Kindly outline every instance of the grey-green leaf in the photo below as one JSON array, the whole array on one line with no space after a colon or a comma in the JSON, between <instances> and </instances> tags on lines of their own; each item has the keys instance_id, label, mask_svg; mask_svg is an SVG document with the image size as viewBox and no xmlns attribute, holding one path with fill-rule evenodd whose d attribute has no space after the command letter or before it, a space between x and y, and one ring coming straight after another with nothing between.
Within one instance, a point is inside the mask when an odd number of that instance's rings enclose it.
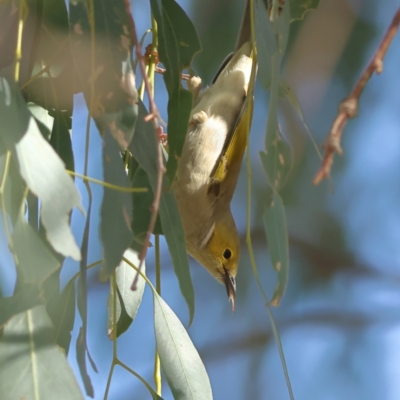
<instances>
[{"instance_id":1,"label":"grey-green leaf","mask_svg":"<svg viewBox=\"0 0 400 400\"><path fill-rule=\"evenodd\" d=\"M131 289L132 283L137 273L129 264L122 260L115 272L116 278L116 282L118 293L116 300L116 307L117 337L118 337L127 330L135 318L141 303L146 283L143 277L139 275L135 291ZM111 285L108 300L108 336L112 341L115 337L113 307L114 293L112 280L110 280ZM132 249L127 249L124 254L124 258L130 261L133 265L138 266L139 264L138 254ZM141 273L145 274L145 265L143 262Z\"/></svg>"},{"instance_id":2,"label":"grey-green leaf","mask_svg":"<svg viewBox=\"0 0 400 400\"><path fill-rule=\"evenodd\" d=\"M187 332L175 314L159 295L154 292L154 315L157 350L160 356L161 366L173 394L175 400L211 400L213 397L210 382L204 365Z\"/></svg>"},{"instance_id":3,"label":"grey-green leaf","mask_svg":"<svg viewBox=\"0 0 400 400\"><path fill-rule=\"evenodd\" d=\"M298 20L303 19L306 12L312 9L316 9L318 7L319 1L320 0L289 0L290 8L290 18L291 22L294 20Z\"/></svg>"},{"instance_id":4,"label":"grey-green leaf","mask_svg":"<svg viewBox=\"0 0 400 400\"><path fill-rule=\"evenodd\" d=\"M165 177L163 180L163 189L161 195L159 213L162 227L168 246L174 266L175 273L178 279L181 292L187 303L189 310L189 326L193 319L194 313L194 291L190 273L189 264L186 249L185 239L183 227L173 191L166 191L167 185ZM156 190L157 176L157 144L153 127L150 122L145 122L144 119L148 114L142 102L139 100L139 115L136 127L136 131L129 148L135 158L146 172L149 178L150 183L154 192Z\"/></svg>"},{"instance_id":5,"label":"grey-green leaf","mask_svg":"<svg viewBox=\"0 0 400 400\"><path fill-rule=\"evenodd\" d=\"M60 262L49 250L29 224L20 216L15 226L12 238L15 253L18 259L19 270L23 275L25 283L41 283L56 270L60 267Z\"/></svg>"},{"instance_id":6,"label":"grey-green leaf","mask_svg":"<svg viewBox=\"0 0 400 400\"><path fill-rule=\"evenodd\" d=\"M258 76L265 90L269 89L271 85L272 63L272 56L277 53L277 46L271 22L263 0L255 0L255 32L257 49L258 65Z\"/></svg>"},{"instance_id":7,"label":"grey-green leaf","mask_svg":"<svg viewBox=\"0 0 400 400\"><path fill-rule=\"evenodd\" d=\"M79 194L71 177L66 173L64 164L48 142L42 136L33 118L30 119L27 132L15 146L20 172L28 187L41 201L41 220L46 230L46 237L55 250L64 256L69 256L76 260L80 260L81 254L69 225L69 216L72 209L76 207L83 211Z\"/></svg>"},{"instance_id":8,"label":"grey-green leaf","mask_svg":"<svg viewBox=\"0 0 400 400\"><path fill-rule=\"evenodd\" d=\"M272 297L271 304L275 306L278 306L281 299L285 292L288 280L289 270L289 252L287 228L286 218L284 206L281 198L278 193L273 194L270 202L266 207L263 220L267 239L269 252L272 265L278 274L278 282Z\"/></svg>"},{"instance_id":9,"label":"grey-green leaf","mask_svg":"<svg viewBox=\"0 0 400 400\"><path fill-rule=\"evenodd\" d=\"M101 210L101 215L100 234L103 247L104 263L101 272L104 277L111 275L119 264L125 251L131 243L133 238L133 234L131 229L132 217L132 194L109 188L104 188L104 195ZM120 155L119 148L109 129L105 127L104 131L103 154L104 182L127 188L131 188L131 184L125 172L124 165Z\"/></svg>"},{"instance_id":10,"label":"grey-green leaf","mask_svg":"<svg viewBox=\"0 0 400 400\"><path fill-rule=\"evenodd\" d=\"M62 351L53 341L52 325L43 305L30 310L16 315L6 324L0 344L0 391L2 400L29 399L51 400L55 399L64 400L84 400L72 371Z\"/></svg>"}]
</instances>

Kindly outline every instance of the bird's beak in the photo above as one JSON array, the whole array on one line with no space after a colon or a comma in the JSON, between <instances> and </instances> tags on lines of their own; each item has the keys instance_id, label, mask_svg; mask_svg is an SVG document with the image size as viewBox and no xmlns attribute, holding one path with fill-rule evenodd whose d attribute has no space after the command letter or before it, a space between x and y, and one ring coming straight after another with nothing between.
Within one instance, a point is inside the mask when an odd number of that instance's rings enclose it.
<instances>
[{"instance_id":1,"label":"bird's beak","mask_svg":"<svg viewBox=\"0 0 400 400\"><path fill-rule=\"evenodd\" d=\"M229 272L227 271L225 267L224 266L224 271L225 273L223 277L227 292L228 297L229 299L232 303L232 311L234 311L235 307L235 300L236 286L236 282L234 277L230 276Z\"/></svg>"}]
</instances>

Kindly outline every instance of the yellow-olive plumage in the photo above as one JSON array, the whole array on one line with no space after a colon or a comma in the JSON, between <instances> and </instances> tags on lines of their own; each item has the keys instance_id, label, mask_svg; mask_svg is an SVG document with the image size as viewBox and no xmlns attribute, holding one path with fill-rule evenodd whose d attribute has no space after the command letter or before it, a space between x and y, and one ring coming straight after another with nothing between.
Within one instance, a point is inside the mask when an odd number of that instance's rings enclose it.
<instances>
[{"instance_id":1,"label":"yellow-olive plumage","mask_svg":"<svg viewBox=\"0 0 400 400\"><path fill-rule=\"evenodd\" d=\"M247 5L237 48L233 55L219 74L212 85L201 92L201 79L195 76L189 80L188 85L193 94L193 105L187 134L181 157L178 162L177 178L173 186L182 218L185 234L188 253L201 263L217 280L226 285L229 297L233 303L235 294L235 279L239 262L240 246L238 232L231 212L230 205L237 181L247 141L248 132L251 121L253 98L253 86L255 70L250 35L249 11Z\"/></svg>"}]
</instances>

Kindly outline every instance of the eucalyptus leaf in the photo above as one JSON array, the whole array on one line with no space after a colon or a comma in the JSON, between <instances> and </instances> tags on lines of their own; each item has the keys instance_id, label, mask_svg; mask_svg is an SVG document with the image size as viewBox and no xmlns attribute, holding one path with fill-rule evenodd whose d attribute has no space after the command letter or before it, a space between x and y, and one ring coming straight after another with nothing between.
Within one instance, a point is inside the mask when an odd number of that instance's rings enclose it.
<instances>
[{"instance_id":1,"label":"eucalyptus leaf","mask_svg":"<svg viewBox=\"0 0 400 400\"><path fill-rule=\"evenodd\" d=\"M103 247L104 259L104 263L102 269L102 277L110 276L121 261L124 253L132 241L133 235L131 228L132 216L132 194L128 192L123 192L117 189L104 188L104 195L101 210L100 235ZM119 152L119 148L109 129L107 127L104 132L103 155L104 181L119 186L131 189L131 185L125 172L124 165Z\"/></svg>"},{"instance_id":2,"label":"eucalyptus leaf","mask_svg":"<svg viewBox=\"0 0 400 400\"><path fill-rule=\"evenodd\" d=\"M147 175L143 168L139 167L136 171L132 180L132 186L136 188L148 188L147 192L143 192L133 193L133 215L132 228L135 240L139 243L143 243L143 239L147 234L151 216L151 208L154 197L154 194ZM160 219L158 215L153 232L153 234L163 234Z\"/></svg>"},{"instance_id":3,"label":"eucalyptus leaf","mask_svg":"<svg viewBox=\"0 0 400 400\"><path fill-rule=\"evenodd\" d=\"M272 22L273 31L274 31L277 43L279 54L283 56L286 50L287 45L289 37L290 25L290 2L286 1L277 0L273 0L272 12L270 17Z\"/></svg>"},{"instance_id":4,"label":"eucalyptus leaf","mask_svg":"<svg viewBox=\"0 0 400 400\"><path fill-rule=\"evenodd\" d=\"M255 0L255 32L257 49L258 67L258 76L265 90L269 90L271 85L272 63L272 58L277 52L277 45L274 33L267 9L263 0Z\"/></svg>"},{"instance_id":5,"label":"eucalyptus leaf","mask_svg":"<svg viewBox=\"0 0 400 400\"><path fill-rule=\"evenodd\" d=\"M118 337L127 330L135 318L141 303L146 283L143 277L139 275L135 291L131 289L132 283L137 273L128 263L122 260L115 272L116 282L116 286L118 293L116 300L116 316L114 317L114 307L113 303L114 299L113 281L110 279L110 291L107 304L108 312L108 335L111 340L115 339L114 319L117 321L117 327L116 332ZM139 264L138 254L132 249L127 249L124 254L124 257L137 267ZM143 263L141 271L145 275L145 264Z\"/></svg>"},{"instance_id":6,"label":"eucalyptus leaf","mask_svg":"<svg viewBox=\"0 0 400 400\"><path fill-rule=\"evenodd\" d=\"M74 158L72 146L72 140L70 132L71 126L71 117L65 112L60 111L56 111L52 128L50 140L50 143L54 149L60 157L68 170L73 171L75 170Z\"/></svg>"},{"instance_id":7,"label":"eucalyptus leaf","mask_svg":"<svg viewBox=\"0 0 400 400\"><path fill-rule=\"evenodd\" d=\"M75 305L76 301L75 294L75 280L71 279L61 292L61 293L56 296L47 304L46 308L54 327L54 339L59 346L64 349L66 354L68 354L71 340L71 333L74 325L76 308Z\"/></svg>"},{"instance_id":8,"label":"eucalyptus leaf","mask_svg":"<svg viewBox=\"0 0 400 400\"><path fill-rule=\"evenodd\" d=\"M134 132L137 115L137 95L135 77L131 64L131 50L133 46L131 27L131 15L126 10L126 4L124 0L104 0L93 3L93 16L89 11L86 2L80 1L69 1L70 30L72 54L77 69L76 84L78 90L83 92L89 109L101 133L107 128L118 143L121 150L126 150L131 140ZM96 44L92 57L96 61L94 66L87 58L92 52L92 33ZM92 99L92 87L94 87L96 98Z\"/></svg>"},{"instance_id":9,"label":"eucalyptus leaf","mask_svg":"<svg viewBox=\"0 0 400 400\"><path fill-rule=\"evenodd\" d=\"M283 296L285 292L288 280L289 272L289 251L287 227L285 211L281 197L275 192L265 210L263 220L267 239L271 262L273 267L278 273L278 281L272 297L271 304L275 306L279 305L280 300Z\"/></svg>"},{"instance_id":10,"label":"eucalyptus leaf","mask_svg":"<svg viewBox=\"0 0 400 400\"><path fill-rule=\"evenodd\" d=\"M44 306L38 306L31 310L16 315L6 323L0 343L0 391L2 400L29 399L51 400L55 399L66 400L82 400L83 398L71 369L62 351L54 342L51 322L46 313Z\"/></svg>"},{"instance_id":11,"label":"eucalyptus leaf","mask_svg":"<svg viewBox=\"0 0 400 400\"><path fill-rule=\"evenodd\" d=\"M177 167L177 159L181 155L188 126L192 102L192 94L181 86L181 74L183 69L190 66L191 61L193 57L201 48L197 34L193 24L178 3L174 0L150 0L151 8L158 25L159 43L159 57L166 69L164 75L164 79L167 89L169 97L168 104L168 132L169 154L167 165L167 173L171 184L173 183Z\"/></svg>"},{"instance_id":12,"label":"eucalyptus leaf","mask_svg":"<svg viewBox=\"0 0 400 400\"><path fill-rule=\"evenodd\" d=\"M3 325L13 316L43 303L44 299L42 298L41 291L38 284L24 284L21 286L19 291L12 296L8 297L0 297L0 327Z\"/></svg>"},{"instance_id":13,"label":"eucalyptus leaf","mask_svg":"<svg viewBox=\"0 0 400 400\"><path fill-rule=\"evenodd\" d=\"M320 0L289 0L290 8L290 17L291 21L303 19L307 11L317 8Z\"/></svg>"},{"instance_id":14,"label":"eucalyptus leaf","mask_svg":"<svg viewBox=\"0 0 400 400\"><path fill-rule=\"evenodd\" d=\"M165 236L174 266L174 270L179 282L180 289L182 294L185 299L189 309L189 326L192 321L194 314L194 291L190 273L189 264L186 250L185 237L180 215L173 191L165 191L168 185L164 177L161 196L159 213L163 232ZM139 100L139 115L137 123L135 135L130 146L130 150L135 158L147 174L154 193L157 183L157 143L151 122L145 122L145 118L148 114L142 102Z\"/></svg>"},{"instance_id":15,"label":"eucalyptus leaf","mask_svg":"<svg viewBox=\"0 0 400 400\"><path fill-rule=\"evenodd\" d=\"M75 207L79 208L83 213L80 197L72 179L66 172L62 161L49 144L42 136L33 118L31 118L29 124L27 132L21 140L15 146L21 175L28 187L41 201L41 220L46 230L46 238L56 251L65 256L69 256L76 260L80 260L81 256L80 251L76 243L69 226L69 217L71 210Z\"/></svg>"},{"instance_id":16,"label":"eucalyptus leaf","mask_svg":"<svg viewBox=\"0 0 400 400\"><path fill-rule=\"evenodd\" d=\"M204 365L188 334L176 315L160 296L154 293L154 318L157 350L160 357L161 366L169 385L175 400L211 400L213 397L210 382Z\"/></svg>"},{"instance_id":17,"label":"eucalyptus leaf","mask_svg":"<svg viewBox=\"0 0 400 400\"><path fill-rule=\"evenodd\" d=\"M50 251L45 245L37 234L21 216L14 227L14 231L12 235L13 249L17 256L19 271L23 274L24 282L29 283L41 283L49 276L61 266L59 261Z\"/></svg>"}]
</instances>

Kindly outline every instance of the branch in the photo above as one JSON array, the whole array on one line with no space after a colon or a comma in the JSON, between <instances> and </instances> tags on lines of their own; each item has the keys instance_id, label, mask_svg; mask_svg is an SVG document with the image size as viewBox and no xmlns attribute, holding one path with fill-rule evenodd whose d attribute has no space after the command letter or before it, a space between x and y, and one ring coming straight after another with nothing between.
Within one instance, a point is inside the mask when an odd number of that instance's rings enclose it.
<instances>
[{"instance_id":1,"label":"branch","mask_svg":"<svg viewBox=\"0 0 400 400\"><path fill-rule=\"evenodd\" d=\"M141 269L149 247L150 247L150 237L154 229L158 214L162 187L163 175L165 171L163 156L158 131L158 121L160 120L160 116L152 95L152 90L145 69L140 43L138 39L134 20L130 10L130 2L125 0L126 11L129 17L131 28L133 43L135 47L136 56L140 67L142 78L145 84L145 88L148 95L149 103L149 116L153 124L155 137L158 144L157 149L157 178L156 189L154 192L154 198L151 207L151 216L145 240L141 251L138 257L140 262L138 267L138 271L132 284L131 290L135 290Z\"/></svg>"},{"instance_id":2,"label":"branch","mask_svg":"<svg viewBox=\"0 0 400 400\"><path fill-rule=\"evenodd\" d=\"M342 156L343 151L340 144L342 133L348 119L356 117L358 113L359 99L368 81L374 73L380 74L383 69L383 59L392 41L398 30L400 22L400 7L396 13L388 30L372 60L369 64L353 89L350 93L339 105L339 111L332 125L326 141L323 146L325 150L325 153L321 168L317 173L313 181L313 185L318 185L322 179L329 177L335 152Z\"/></svg>"}]
</instances>

